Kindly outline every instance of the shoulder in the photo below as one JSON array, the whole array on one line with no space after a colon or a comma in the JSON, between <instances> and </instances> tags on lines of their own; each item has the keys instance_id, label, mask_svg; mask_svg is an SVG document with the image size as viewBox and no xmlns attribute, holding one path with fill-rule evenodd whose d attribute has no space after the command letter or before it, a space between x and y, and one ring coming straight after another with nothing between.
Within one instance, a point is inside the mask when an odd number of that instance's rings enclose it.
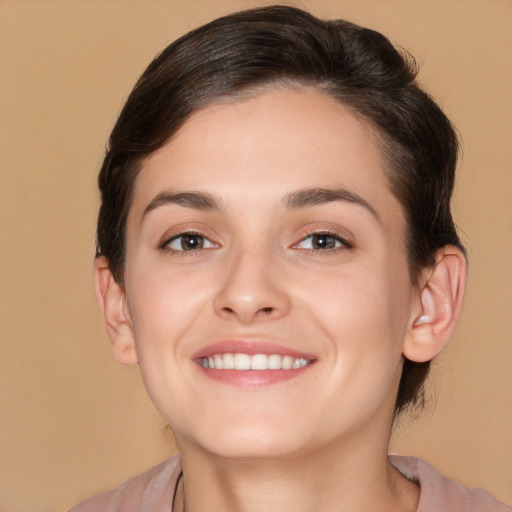
<instances>
[{"instance_id":1,"label":"shoulder","mask_svg":"<svg viewBox=\"0 0 512 512\"><path fill-rule=\"evenodd\" d=\"M421 490L419 503L417 512L432 512L440 510L451 510L459 512L512 512L512 508L498 501L485 490L478 488L469 489L454 481L441 475L425 461L419 458L390 455L389 460L404 476L419 483Z\"/></svg>"},{"instance_id":2,"label":"shoulder","mask_svg":"<svg viewBox=\"0 0 512 512\"><path fill-rule=\"evenodd\" d=\"M99 493L81 502L68 512L150 512L166 512L171 509L173 496L176 483L181 471L181 461L179 455L175 455L145 472L138 475L123 483L114 489Z\"/></svg>"}]
</instances>

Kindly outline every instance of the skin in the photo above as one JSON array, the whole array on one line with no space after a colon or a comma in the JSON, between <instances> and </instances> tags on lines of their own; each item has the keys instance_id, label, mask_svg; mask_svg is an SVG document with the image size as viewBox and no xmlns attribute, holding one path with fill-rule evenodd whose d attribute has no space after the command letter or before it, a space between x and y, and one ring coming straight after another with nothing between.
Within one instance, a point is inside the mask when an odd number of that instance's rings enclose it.
<instances>
[{"instance_id":1,"label":"skin","mask_svg":"<svg viewBox=\"0 0 512 512\"><path fill-rule=\"evenodd\" d=\"M390 191L374 131L338 102L315 91L277 89L249 98L210 106L194 114L171 141L146 160L137 179L128 219L124 286L114 283L105 260L96 262L97 291L117 359L124 364L138 363L150 397L174 430L183 460L185 487L178 500L188 512L213 510L291 510L301 511L368 510L414 511L420 491L387 462L387 451L403 355L419 361L435 356L451 333L462 301L464 260L453 247L440 251L437 267L426 272L419 288L411 283L404 241L406 228L402 207ZM265 342L308 355L312 363L288 380L245 382L215 379L197 363L196 355L212 343L241 339L247 345ZM182 236L191 233L201 248L192 251ZM322 197L317 205L305 191L313 189ZM322 240L328 247L314 249ZM177 195L192 192L202 197Z\"/></svg>"}]
</instances>

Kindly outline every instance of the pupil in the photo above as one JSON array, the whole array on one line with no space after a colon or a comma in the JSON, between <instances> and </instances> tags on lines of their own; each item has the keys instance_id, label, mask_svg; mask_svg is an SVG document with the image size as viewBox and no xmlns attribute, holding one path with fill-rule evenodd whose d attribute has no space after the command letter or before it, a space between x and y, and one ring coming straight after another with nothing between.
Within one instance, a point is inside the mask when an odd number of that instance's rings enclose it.
<instances>
[{"instance_id":1,"label":"pupil","mask_svg":"<svg viewBox=\"0 0 512 512\"><path fill-rule=\"evenodd\" d=\"M333 237L328 235L315 235L313 238L313 245L315 249L334 248L335 242Z\"/></svg>"},{"instance_id":2,"label":"pupil","mask_svg":"<svg viewBox=\"0 0 512 512\"><path fill-rule=\"evenodd\" d=\"M203 241L201 236L197 235L185 235L182 239L182 246L183 250L187 251L188 250L193 250L202 247L202 243Z\"/></svg>"}]
</instances>

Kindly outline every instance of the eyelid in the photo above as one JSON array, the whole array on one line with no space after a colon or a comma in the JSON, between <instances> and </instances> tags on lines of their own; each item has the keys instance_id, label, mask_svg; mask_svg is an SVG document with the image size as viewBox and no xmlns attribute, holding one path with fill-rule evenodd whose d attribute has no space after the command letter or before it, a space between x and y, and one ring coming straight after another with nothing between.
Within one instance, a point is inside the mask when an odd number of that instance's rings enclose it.
<instances>
[{"instance_id":1,"label":"eyelid","mask_svg":"<svg viewBox=\"0 0 512 512\"><path fill-rule=\"evenodd\" d=\"M176 252L187 252L192 253L196 251L200 251L213 248L216 246L210 239L200 234L194 233L188 232L190 233L185 233L179 234L169 239L165 246L165 248L169 249ZM181 249L183 248L172 247L172 244L185 237L189 237L191 236L196 236L202 239L204 244L205 243L208 245L196 248L190 248L189 250Z\"/></svg>"},{"instance_id":2,"label":"eyelid","mask_svg":"<svg viewBox=\"0 0 512 512\"><path fill-rule=\"evenodd\" d=\"M216 237L209 233L207 234L205 229L198 228L194 226L181 226L173 229L171 232L164 235L158 245L158 249L171 252L180 253L190 253L188 254L219 247L219 243L215 241ZM192 249L188 251L168 247L170 243L178 239L187 235L198 236L209 242L210 246L196 249Z\"/></svg>"},{"instance_id":3,"label":"eyelid","mask_svg":"<svg viewBox=\"0 0 512 512\"><path fill-rule=\"evenodd\" d=\"M305 251L320 252L330 252L347 249L354 249L354 244L348 240L346 236L342 235L337 231L330 229L320 228L318 229L313 229L305 233L298 242L293 245L293 248L301 249ZM315 248L307 249L309 248L300 248L299 245L306 240L311 238L316 235L319 236L326 236L334 238L338 242L340 243L340 246L332 248L315 249Z\"/></svg>"}]
</instances>

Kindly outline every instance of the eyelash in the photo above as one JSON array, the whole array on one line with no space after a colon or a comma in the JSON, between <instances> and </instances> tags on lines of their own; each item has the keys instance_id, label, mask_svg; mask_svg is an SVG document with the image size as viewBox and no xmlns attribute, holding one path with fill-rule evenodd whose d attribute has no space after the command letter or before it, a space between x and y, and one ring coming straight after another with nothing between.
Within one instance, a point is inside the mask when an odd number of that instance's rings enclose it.
<instances>
[{"instance_id":1,"label":"eyelash","mask_svg":"<svg viewBox=\"0 0 512 512\"><path fill-rule=\"evenodd\" d=\"M296 244L291 248L295 248L312 253L316 253L335 252L340 250L353 249L354 246L348 241L337 233L330 231L315 231L307 234ZM200 232L192 231L186 231L174 235L160 244L160 248L175 253L184 253L195 254L203 250L215 248L217 245ZM327 237L334 240L335 247L313 248L300 248L299 245L303 243L308 239L313 240L314 237ZM186 237L196 237L201 239L202 244L207 243L207 247L202 246L197 248L184 249L183 244ZM181 249L171 247L172 243L181 239Z\"/></svg>"},{"instance_id":2,"label":"eyelash","mask_svg":"<svg viewBox=\"0 0 512 512\"><path fill-rule=\"evenodd\" d=\"M328 237L333 239L335 243L339 243L339 247L325 248L318 248L304 249L302 250L315 253L332 252L341 250L352 249L354 248L353 244L341 236L337 233L332 231L325 231L314 231L308 234L300 240L300 242L293 247L295 247L307 240L312 239L316 236L321 237Z\"/></svg>"},{"instance_id":3,"label":"eyelash","mask_svg":"<svg viewBox=\"0 0 512 512\"><path fill-rule=\"evenodd\" d=\"M201 233L194 231L185 231L172 236L160 244L160 248L174 253L185 253L194 254L200 251L207 249L213 248L217 245L204 235ZM201 239L203 243L206 242L211 245L208 247L201 247L197 248L183 249L183 242L186 237L196 237ZM180 240L181 238L181 244L182 249L172 248L170 245L174 242Z\"/></svg>"}]
</instances>

